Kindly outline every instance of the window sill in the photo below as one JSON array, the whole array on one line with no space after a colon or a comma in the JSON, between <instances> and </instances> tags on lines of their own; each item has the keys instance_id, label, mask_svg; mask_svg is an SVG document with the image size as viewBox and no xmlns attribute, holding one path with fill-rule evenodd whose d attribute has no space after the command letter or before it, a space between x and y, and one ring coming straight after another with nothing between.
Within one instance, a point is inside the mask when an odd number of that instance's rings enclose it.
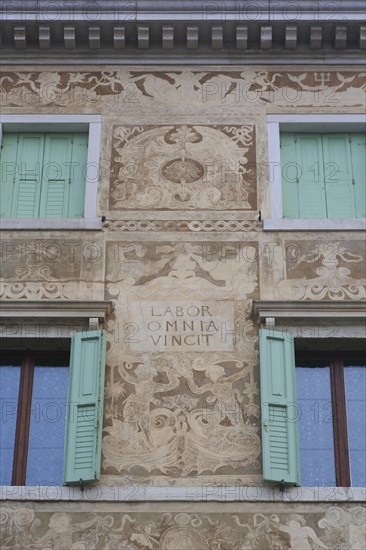
<instances>
[{"instance_id":1,"label":"window sill","mask_svg":"<svg viewBox=\"0 0 366 550\"><path fill-rule=\"evenodd\" d=\"M83 218L77 219L50 219L38 218L40 219L25 218L19 219L4 218L0 220L0 230L41 230L45 229L48 230L97 230L102 228L102 222L101 218L87 219Z\"/></svg>"},{"instance_id":2,"label":"window sill","mask_svg":"<svg viewBox=\"0 0 366 550\"><path fill-rule=\"evenodd\" d=\"M148 487L132 483L128 484L118 484L114 486L86 485L83 493L78 486L0 486L0 500L25 501L103 501L141 502L152 501L186 501L205 502L209 501L228 502L248 501L253 502L352 502L364 502L366 495L366 489L356 487L352 488L332 487L305 487L289 488L282 492L279 487L261 486L257 487L240 485L230 486L221 483L198 487Z\"/></svg>"},{"instance_id":3,"label":"window sill","mask_svg":"<svg viewBox=\"0 0 366 550\"><path fill-rule=\"evenodd\" d=\"M356 231L360 230L364 231L366 228L366 219L285 219L278 219L268 218L263 220L263 230L266 231L329 231Z\"/></svg>"}]
</instances>

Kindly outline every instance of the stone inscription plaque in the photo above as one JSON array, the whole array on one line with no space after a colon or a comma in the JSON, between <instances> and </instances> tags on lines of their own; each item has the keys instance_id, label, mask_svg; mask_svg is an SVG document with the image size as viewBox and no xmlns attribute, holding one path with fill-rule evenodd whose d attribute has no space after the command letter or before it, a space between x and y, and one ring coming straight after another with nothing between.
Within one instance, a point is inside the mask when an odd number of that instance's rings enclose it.
<instances>
[{"instance_id":1,"label":"stone inscription plaque","mask_svg":"<svg viewBox=\"0 0 366 550\"><path fill-rule=\"evenodd\" d=\"M219 351L232 350L234 346L234 314L232 301L178 301L140 302L129 302L129 321L133 330L133 335L130 339L131 350L136 351L160 352L165 351Z\"/></svg>"}]
</instances>

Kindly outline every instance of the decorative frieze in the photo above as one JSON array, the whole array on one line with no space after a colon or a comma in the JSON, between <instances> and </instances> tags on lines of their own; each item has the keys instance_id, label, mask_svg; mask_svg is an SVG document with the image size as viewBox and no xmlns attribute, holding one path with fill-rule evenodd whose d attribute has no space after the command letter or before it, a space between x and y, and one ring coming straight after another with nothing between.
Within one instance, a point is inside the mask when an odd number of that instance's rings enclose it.
<instances>
[{"instance_id":1,"label":"decorative frieze","mask_svg":"<svg viewBox=\"0 0 366 550\"><path fill-rule=\"evenodd\" d=\"M260 221L240 220L107 220L104 224L105 229L111 231L150 231L197 232L241 232L258 231L261 227Z\"/></svg>"}]
</instances>

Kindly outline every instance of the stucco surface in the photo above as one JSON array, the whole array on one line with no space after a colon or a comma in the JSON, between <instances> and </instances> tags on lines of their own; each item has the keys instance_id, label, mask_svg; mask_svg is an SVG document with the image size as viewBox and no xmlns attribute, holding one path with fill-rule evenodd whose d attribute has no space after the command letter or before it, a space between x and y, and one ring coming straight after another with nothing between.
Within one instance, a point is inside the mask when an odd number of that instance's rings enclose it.
<instances>
[{"instance_id":1,"label":"stucco surface","mask_svg":"<svg viewBox=\"0 0 366 550\"><path fill-rule=\"evenodd\" d=\"M102 231L4 231L2 235L0 297L5 300L112 300L114 309L105 326L108 336L101 484L111 484L125 478L146 484L201 484L203 479L241 480L256 484L262 483L259 396L258 329L252 311L253 300L357 300L365 298L365 244L362 232L263 232L261 219L269 215L266 114L361 113L364 108L364 72L347 67L300 68L203 68L176 67L151 69L106 67L104 71L28 66L14 70L5 66L0 76L2 114L102 114L102 141L98 214L106 216ZM187 549L305 549L360 550L364 548L364 509L357 505L303 504L159 504L45 503L1 503L1 521L3 550L28 548L74 550L100 548L180 550Z\"/></svg>"},{"instance_id":2,"label":"stucco surface","mask_svg":"<svg viewBox=\"0 0 366 550\"><path fill-rule=\"evenodd\" d=\"M40 503L8 505L4 504L1 510L1 526L2 546L4 550L30 548L40 549L71 550L117 549L132 550L148 549L155 550L307 550L323 548L330 550L365 550L365 509L362 505L348 504L341 507L320 503L316 508L311 504L295 504L289 512L288 506L279 504L227 503L223 511L221 504L206 503L194 504L154 504L154 509L147 503L136 506L122 503L116 504L84 503L81 511L79 504Z\"/></svg>"}]
</instances>

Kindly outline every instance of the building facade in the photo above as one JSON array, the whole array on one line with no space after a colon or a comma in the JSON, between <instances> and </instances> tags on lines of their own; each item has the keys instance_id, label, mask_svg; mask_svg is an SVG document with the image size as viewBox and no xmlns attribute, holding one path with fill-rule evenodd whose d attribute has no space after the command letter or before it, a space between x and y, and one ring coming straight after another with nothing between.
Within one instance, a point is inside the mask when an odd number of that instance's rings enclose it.
<instances>
[{"instance_id":1,"label":"building facade","mask_svg":"<svg viewBox=\"0 0 366 550\"><path fill-rule=\"evenodd\" d=\"M59 2L10 3L2 8L1 129L1 340L5 356L0 365L2 425L0 464L1 539L4 550L27 548L69 550L114 549L206 550L365 549L365 234L365 67L366 28L362 2L193 2L169 2Z\"/></svg>"}]
</instances>

